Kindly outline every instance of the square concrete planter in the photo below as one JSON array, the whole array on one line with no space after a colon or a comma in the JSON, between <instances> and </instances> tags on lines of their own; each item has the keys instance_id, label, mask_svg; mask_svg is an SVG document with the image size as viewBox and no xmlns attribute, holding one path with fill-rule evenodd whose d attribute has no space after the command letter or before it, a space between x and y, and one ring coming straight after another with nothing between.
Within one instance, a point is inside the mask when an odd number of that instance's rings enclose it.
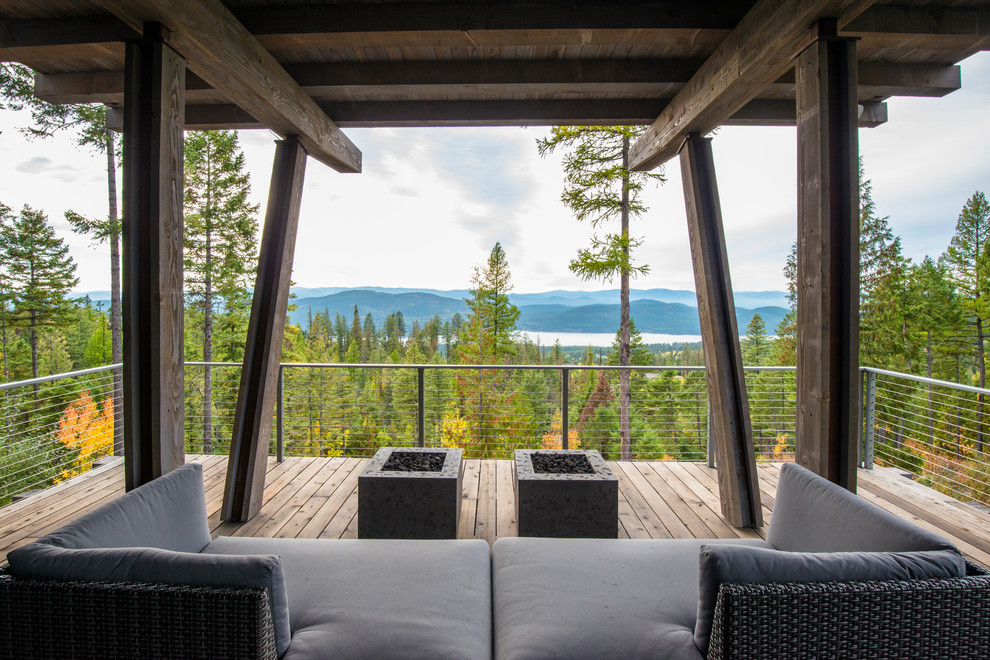
<instances>
[{"instance_id":1,"label":"square concrete planter","mask_svg":"<svg viewBox=\"0 0 990 660\"><path fill-rule=\"evenodd\" d=\"M388 539L455 539L460 510L460 496L463 468L462 449L386 447L378 450L358 479L358 537ZM392 454L431 454L443 456L443 463L439 470L419 471L397 471L389 468Z\"/></svg>"},{"instance_id":2,"label":"square concrete planter","mask_svg":"<svg viewBox=\"0 0 990 660\"><path fill-rule=\"evenodd\" d=\"M618 481L596 450L516 450L513 475L519 536L578 538L618 538ZM532 457L539 454L555 454L578 457L578 461L591 468L592 472L560 474L536 471Z\"/></svg>"}]
</instances>

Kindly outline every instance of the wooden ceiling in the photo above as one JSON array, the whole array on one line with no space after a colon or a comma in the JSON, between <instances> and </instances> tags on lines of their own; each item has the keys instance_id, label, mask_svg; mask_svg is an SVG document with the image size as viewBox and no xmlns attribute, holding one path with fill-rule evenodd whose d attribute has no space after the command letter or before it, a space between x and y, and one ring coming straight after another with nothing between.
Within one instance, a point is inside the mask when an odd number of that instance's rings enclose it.
<instances>
[{"instance_id":1,"label":"wooden ceiling","mask_svg":"<svg viewBox=\"0 0 990 660\"><path fill-rule=\"evenodd\" d=\"M275 75L282 91L296 106L316 102L309 113L322 111L338 126L402 126L655 124L683 89L694 98L723 83L739 92L719 106L730 111L715 124L793 125L795 112L793 70L787 66L802 33L821 15L837 17L841 35L858 37L860 125L873 126L887 120L885 100L894 96L942 96L960 88L959 62L977 51L990 49L990 0L890 1L849 0L842 2L723 0L571 2L486 2L474 0L421 1L201 0L0 0L0 60L21 62L37 71L36 95L53 102L99 102L119 107L123 99L124 40L138 37L143 21L159 20L176 35L174 46L189 59L186 120L188 128L243 128L267 126L281 133L293 132L280 124L269 99L258 100L222 79L223 68L238 58L223 54L233 41L265 76ZM738 53L758 53L751 61L739 62ZM683 111L684 94L674 108ZM807 5L817 13L800 14Z\"/></svg>"}]
</instances>

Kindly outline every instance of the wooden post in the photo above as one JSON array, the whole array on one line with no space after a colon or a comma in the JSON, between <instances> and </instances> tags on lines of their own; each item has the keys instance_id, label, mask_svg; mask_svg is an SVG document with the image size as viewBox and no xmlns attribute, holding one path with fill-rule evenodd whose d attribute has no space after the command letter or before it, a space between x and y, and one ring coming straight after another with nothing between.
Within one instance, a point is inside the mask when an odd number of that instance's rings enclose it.
<instances>
[{"instance_id":1,"label":"wooden post","mask_svg":"<svg viewBox=\"0 0 990 660\"><path fill-rule=\"evenodd\" d=\"M710 139L691 132L680 150L680 158L704 352L710 411L710 435L714 440L718 460L717 471L722 513L731 524L737 527L757 527L763 524L761 503L739 337Z\"/></svg>"},{"instance_id":2,"label":"wooden post","mask_svg":"<svg viewBox=\"0 0 990 660\"><path fill-rule=\"evenodd\" d=\"M126 43L125 58L126 73L123 148L122 298L123 302L123 421L126 489L132 489L184 464L183 314L182 216L185 60L167 44L168 32L156 23L144 27L144 38Z\"/></svg>"},{"instance_id":3,"label":"wooden post","mask_svg":"<svg viewBox=\"0 0 990 660\"><path fill-rule=\"evenodd\" d=\"M235 416L221 516L226 521L246 521L258 513L262 505L273 415L278 391L278 377L300 205L306 161L306 153L299 139L292 137L277 143L254 292Z\"/></svg>"},{"instance_id":4,"label":"wooden post","mask_svg":"<svg viewBox=\"0 0 990 660\"><path fill-rule=\"evenodd\" d=\"M855 40L837 37L835 21L819 21L819 38L796 59L798 166L797 315L797 385L796 462L854 492L856 488L858 396L859 254L857 90Z\"/></svg>"}]
</instances>

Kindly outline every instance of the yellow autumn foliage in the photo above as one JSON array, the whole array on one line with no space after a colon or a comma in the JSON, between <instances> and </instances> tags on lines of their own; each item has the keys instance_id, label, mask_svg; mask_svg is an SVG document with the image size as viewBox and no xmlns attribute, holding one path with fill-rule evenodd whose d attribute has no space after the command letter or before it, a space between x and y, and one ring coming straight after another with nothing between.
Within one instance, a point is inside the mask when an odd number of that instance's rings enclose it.
<instances>
[{"instance_id":1,"label":"yellow autumn foliage","mask_svg":"<svg viewBox=\"0 0 990 660\"><path fill-rule=\"evenodd\" d=\"M542 436L541 445L543 449L552 450L558 450L563 448L562 419L562 414L558 409L554 415L551 425L550 431ZM578 431L574 428L569 428L568 437L568 449L576 449L580 448L580 440Z\"/></svg>"},{"instance_id":2,"label":"yellow autumn foliage","mask_svg":"<svg viewBox=\"0 0 990 660\"><path fill-rule=\"evenodd\" d=\"M88 391L83 391L79 398L69 404L63 412L58 423L57 436L58 441L67 447L78 452L71 465L58 476L56 483L66 480L90 469L93 461L112 452L114 436L114 408L112 398L108 396L103 400L102 405L98 407Z\"/></svg>"}]
</instances>

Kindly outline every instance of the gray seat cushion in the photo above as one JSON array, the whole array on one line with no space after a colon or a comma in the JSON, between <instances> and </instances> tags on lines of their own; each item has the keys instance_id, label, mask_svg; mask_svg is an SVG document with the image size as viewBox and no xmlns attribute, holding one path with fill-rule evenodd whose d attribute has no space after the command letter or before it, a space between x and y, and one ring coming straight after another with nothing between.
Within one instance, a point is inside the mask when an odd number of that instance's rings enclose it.
<instances>
[{"instance_id":1,"label":"gray seat cushion","mask_svg":"<svg viewBox=\"0 0 990 660\"><path fill-rule=\"evenodd\" d=\"M698 601L698 554L701 543L716 544L723 541L701 540L648 540L504 538L493 544L493 576L495 635L495 655L499 660L551 658L696 659L703 657L693 641ZM762 540L737 540L724 542L769 548Z\"/></svg>"},{"instance_id":2,"label":"gray seat cushion","mask_svg":"<svg viewBox=\"0 0 990 660\"><path fill-rule=\"evenodd\" d=\"M782 465L771 521L767 531L767 541L778 550L823 552L953 550L954 546L946 539L899 518L835 484L796 464L790 463Z\"/></svg>"},{"instance_id":3,"label":"gray seat cushion","mask_svg":"<svg viewBox=\"0 0 990 660\"><path fill-rule=\"evenodd\" d=\"M207 520L203 485L202 466L198 464L186 464L105 504L38 540L42 543L65 548L107 548L140 547L156 548L181 552L199 552L210 543L211 538Z\"/></svg>"},{"instance_id":4,"label":"gray seat cushion","mask_svg":"<svg viewBox=\"0 0 990 660\"><path fill-rule=\"evenodd\" d=\"M435 541L431 540L329 540L220 537L203 551L210 554L275 554L281 557L287 587L292 637L290 646L282 660L305 658L490 658L492 642L490 550L486 542L478 540Z\"/></svg>"},{"instance_id":5,"label":"gray seat cushion","mask_svg":"<svg viewBox=\"0 0 990 660\"><path fill-rule=\"evenodd\" d=\"M955 550L900 552L853 552L819 553L786 552L772 549L721 545L701 545L700 555L698 615L694 640L703 653L707 653L719 588L722 583L768 583L885 580L901 580L960 577L965 574L965 563L961 554Z\"/></svg>"},{"instance_id":6,"label":"gray seat cushion","mask_svg":"<svg viewBox=\"0 0 990 660\"><path fill-rule=\"evenodd\" d=\"M279 557L272 555L230 556L168 551L152 548L113 548L71 549L35 542L12 551L7 555L11 573L20 577L85 581L113 581L202 586L240 586L261 587L268 590L276 637L277 650L281 655L288 646L290 637L289 618L285 583Z\"/></svg>"}]
</instances>

